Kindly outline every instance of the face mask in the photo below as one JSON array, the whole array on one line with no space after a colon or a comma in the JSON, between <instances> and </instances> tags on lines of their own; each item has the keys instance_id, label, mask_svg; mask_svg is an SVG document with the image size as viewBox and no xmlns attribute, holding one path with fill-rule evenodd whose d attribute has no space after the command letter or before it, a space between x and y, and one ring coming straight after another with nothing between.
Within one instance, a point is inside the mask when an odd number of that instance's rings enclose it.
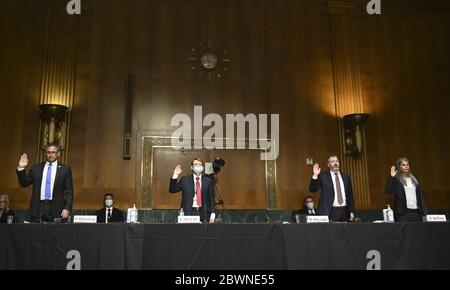
<instances>
[{"instance_id":1,"label":"face mask","mask_svg":"<svg viewBox=\"0 0 450 290\"><path fill-rule=\"evenodd\" d=\"M314 205L314 203L312 202L308 202L306 203L307 209L312 210Z\"/></svg>"},{"instance_id":2,"label":"face mask","mask_svg":"<svg viewBox=\"0 0 450 290\"><path fill-rule=\"evenodd\" d=\"M202 167L204 166L194 166L193 169L194 173L198 175L202 173L204 168Z\"/></svg>"},{"instance_id":3,"label":"face mask","mask_svg":"<svg viewBox=\"0 0 450 290\"><path fill-rule=\"evenodd\" d=\"M105 200L105 204L107 207L111 207L113 204L113 200L109 199L110 200Z\"/></svg>"}]
</instances>

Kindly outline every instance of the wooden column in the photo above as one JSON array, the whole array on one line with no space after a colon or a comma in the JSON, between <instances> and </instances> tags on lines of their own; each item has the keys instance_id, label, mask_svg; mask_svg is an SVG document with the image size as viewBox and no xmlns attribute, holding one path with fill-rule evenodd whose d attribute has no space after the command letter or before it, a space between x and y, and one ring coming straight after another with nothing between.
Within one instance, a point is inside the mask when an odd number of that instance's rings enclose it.
<instances>
[{"instance_id":1,"label":"wooden column","mask_svg":"<svg viewBox=\"0 0 450 290\"><path fill-rule=\"evenodd\" d=\"M364 107L361 90L359 49L357 35L357 21L360 8L355 6L352 2L338 1L340 2L329 2L329 15L330 33L332 48L334 87L336 110L336 114L339 120L340 156L342 170L350 174L352 179L353 191L355 195L355 207L358 209L370 208L370 196L367 163L367 155L365 151L365 134L363 128L362 135L363 153L359 160L344 154L345 150L343 124L342 117L347 114L356 113L367 113L367 108Z\"/></svg>"},{"instance_id":2,"label":"wooden column","mask_svg":"<svg viewBox=\"0 0 450 290\"><path fill-rule=\"evenodd\" d=\"M65 1L51 0L47 0L47 16L44 52L42 66L42 73L39 104L54 104L63 105L69 108L66 118L60 129L57 133L61 134L61 138L60 145L64 148L64 152L61 157L62 162L66 162L68 157L68 149L70 121L70 112L73 107L74 99L76 64L76 45L77 41L76 30L76 25L78 16L66 14ZM44 136L46 130L41 120L41 134L38 151L46 140Z\"/></svg>"}]
</instances>

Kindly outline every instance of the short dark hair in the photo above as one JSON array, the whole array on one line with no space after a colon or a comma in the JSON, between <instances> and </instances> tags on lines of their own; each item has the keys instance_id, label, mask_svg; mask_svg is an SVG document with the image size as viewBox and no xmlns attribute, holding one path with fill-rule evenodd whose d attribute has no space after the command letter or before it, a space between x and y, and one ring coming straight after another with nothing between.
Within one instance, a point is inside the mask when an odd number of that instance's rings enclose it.
<instances>
[{"instance_id":1,"label":"short dark hair","mask_svg":"<svg viewBox=\"0 0 450 290\"><path fill-rule=\"evenodd\" d=\"M198 158L194 158L191 163L191 166L193 166L194 161L198 161L202 163L203 167L205 165L203 160L202 160Z\"/></svg>"},{"instance_id":2,"label":"short dark hair","mask_svg":"<svg viewBox=\"0 0 450 290\"><path fill-rule=\"evenodd\" d=\"M305 197L303 201L304 205L305 204L307 199L309 198L313 200L313 197L310 195L309 195Z\"/></svg>"},{"instance_id":3,"label":"short dark hair","mask_svg":"<svg viewBox=\"0 0 450 290\"><path fill-rule=\"evenodd\" d=\"M334 157L335 157L339 160L338 156L336 155L330 155L327 160L327 164L331 158Z\"/></svg>"},{"instance_id":4,"label":"short dark hair","mask_svg":"<svg viewBox=\"0 0 450 290\"><path fill-rule=\"evenodd\" d=\"M55 143L49 143L45 145L44 150L46 151L49 149L47 148L54 147L58 150L56 151L59 152L61 151L61 146L59 144Z\"/></svg>"},{"instance_id":5,"label":"short dark hair","mask_svg":"<svg viewBox=\"0 0 450 290\"><path fill-rule=\"evenodd\" d=\"M104 198L105 200L107 196L111 196L112 199L114 199L114 197L112 193L108 192L104 194Z\"/></svg>"}]
</instances>

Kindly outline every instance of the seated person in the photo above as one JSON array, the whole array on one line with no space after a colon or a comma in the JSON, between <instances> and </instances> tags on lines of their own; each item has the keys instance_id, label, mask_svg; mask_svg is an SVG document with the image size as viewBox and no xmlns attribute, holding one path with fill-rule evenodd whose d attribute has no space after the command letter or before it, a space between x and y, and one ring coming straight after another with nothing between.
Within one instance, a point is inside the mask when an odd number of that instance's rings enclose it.
<instances>
[{"instance_id":1,"label":"seated person","mask_svg":"<svg viewBox=\"0 0 450 290\"><path fill-rule=\"evenodd\" d=\"M108 192L104 196L104 203L105 207L97 211L97 222L100 223L119 222L123 222L124 220L124 215L122 210L113 207L113 194Z\"/></svg>"},{"instance_id":2,"label":"seated person","mask_svg":"<svg viewBox=\"0 0 450 290\"><path fill-rule=\"evenodd\" d=\"M293 221L294 223L298 223L300 222L299 218L302 216L311 215L316 215L317 213L317 209L314 208L314 204L312 196L307 196L304 198L303 205L303 209L299 210L293 212Z\"/></svg>"},{"instance_id":3,"label":"seated person","mask_svg":"<svg viewBox=\"0 0 450 290\"><path fill-rule=\"evenodd\" d=\"M10 210L9 205L9 199L8 195L4 194L0 195L0 223L7 223L7 217L9 216L13 216L15 220L15 214L13 210Z\"/></svg>"}]
</instances>

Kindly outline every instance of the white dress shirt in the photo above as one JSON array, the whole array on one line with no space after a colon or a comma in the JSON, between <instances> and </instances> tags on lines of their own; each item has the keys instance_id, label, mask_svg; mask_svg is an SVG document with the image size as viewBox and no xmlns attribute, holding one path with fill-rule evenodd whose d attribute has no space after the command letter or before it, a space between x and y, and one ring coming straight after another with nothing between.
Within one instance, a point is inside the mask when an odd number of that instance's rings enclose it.
<instances>
[{"instance_id":1,"label":"white dress shirt","mask_svg":"<svg viewBox=\"0 0 450 290\"><path fill-rule=\"evenodd\" d=\"M45 190L47 174L48 170L48 165L51 164L47 161L44 166L44 167L41 184L41 191L40 200L45 200ZM52 200L53 198L53 191L56 174L58 166L58 162L57 160L52 163L51 180L51 185L50 198L48 199Z\"/></svg>"},{"instance_id":2,"label":"white dress shirt","mask_svg":"<svg viewBox=\"0 0 450 290\"><path fill-rule=\"evenodd\" d=\"M416 186L412 183L412 181L410 177L409 177L405 179L407 184L408 185L404 186L405 191L407 208L410 209L418 209L417 202L416 190Z\"/></svg>"},{"instance_id":3,"label":"white dress shirt","mask_svg":"<svg viewBox=\"0 0 450 290\"><path fill-rule=\"evenodd\" d=\"M339 207L346 206L346 199L344 183L342 179L342 177L339 171L337 172L339 179L340 185L343 201L342 205L338 203L337 191L336 184L335 176L335 172L330 171L332 179L334 190L334 198L333 207Z\"/></svg>"}]
</instances>

